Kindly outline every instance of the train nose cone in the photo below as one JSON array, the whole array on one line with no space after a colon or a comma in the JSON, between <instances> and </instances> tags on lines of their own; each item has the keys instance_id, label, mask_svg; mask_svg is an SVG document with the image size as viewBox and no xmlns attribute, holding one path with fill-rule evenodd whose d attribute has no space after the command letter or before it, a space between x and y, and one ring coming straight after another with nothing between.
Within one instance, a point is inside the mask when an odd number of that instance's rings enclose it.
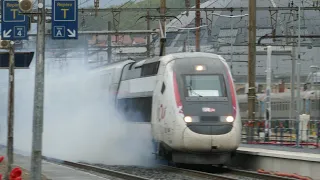
<instances>
[{"instance_id":1,"label":"train nose cone","mask_svg":"<svg viewBox=\"0 0 320 180\"><path fill-rule=\"evenodd\" d=\"M210 135L205 135L197 134L193 132L188 128L184 131L183 137L184 148L189 151L205 152L209 152L211 151L212 139Z\"/></svg>"}]
</instances>

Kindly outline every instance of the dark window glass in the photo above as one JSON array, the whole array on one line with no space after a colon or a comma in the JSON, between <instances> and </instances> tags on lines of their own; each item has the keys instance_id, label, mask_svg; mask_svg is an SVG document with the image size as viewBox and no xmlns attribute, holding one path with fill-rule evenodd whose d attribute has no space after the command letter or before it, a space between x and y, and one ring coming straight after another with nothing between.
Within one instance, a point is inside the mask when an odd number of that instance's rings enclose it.
<instances>
[{"instance_id":1,"label":"dark window glass","mask_svg":"<svg viewBox=\"0 0 320 180\"><path fill-rule=\"evenodd\" d=\"M142 77L147 76L152 76L157 74L158 72L159 62L160 61L148 64L143 65L142 69L141 74Z\"/></svg>"},{"instance_id":2,"label":"dark window glass","mask_svg":"<svg viewBox=\"0 0 320 180\"><path fill-rule=\"evenodd\" d=\"M185 75L185 84L187 92L186 96L193 97L191 96L204 97L212 96L221 97L226 97L225 85L224 80L222 75Z\"/></svg>"},{"instance_id":3,"label":"dark window glass","mask_svg":"<svg viewBox=\"0 0 320 180\"><path fill-rule=\"evenodd\" d=\"M164 83L162 84L161 93L163 94L165 90L165 84Z\"/></svg>"}]
</instances>

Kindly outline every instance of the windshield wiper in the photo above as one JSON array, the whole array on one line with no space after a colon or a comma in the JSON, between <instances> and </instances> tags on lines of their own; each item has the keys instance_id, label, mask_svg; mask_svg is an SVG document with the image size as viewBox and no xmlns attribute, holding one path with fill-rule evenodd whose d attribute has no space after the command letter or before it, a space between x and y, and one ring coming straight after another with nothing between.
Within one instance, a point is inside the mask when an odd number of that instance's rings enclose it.
<instances>
[{"instance_id":1,"label":"windshield wiper","mask_svg":"<svg viewBox=\"0 0 320 180\"><path fill-rule=\"evenodd\" d=\"M198 95L198 97L203 97L203 96L195 92L192 87L192 77L191 77L189 82L189 86L187 87L189 87L189 91L194 94Z\"/></svg>"},{"instance_id":2,"label":"windshield wiper","mask_svg":"<svg viewBox=\"0 0 320 180\"><path fill-rule=\"evenodd\" d=\"M192 88L192 86L187 86L189 91L193 94L197 95L199 97L203 97L203 96L195 92Z\"/></svg>"}]
</instances>

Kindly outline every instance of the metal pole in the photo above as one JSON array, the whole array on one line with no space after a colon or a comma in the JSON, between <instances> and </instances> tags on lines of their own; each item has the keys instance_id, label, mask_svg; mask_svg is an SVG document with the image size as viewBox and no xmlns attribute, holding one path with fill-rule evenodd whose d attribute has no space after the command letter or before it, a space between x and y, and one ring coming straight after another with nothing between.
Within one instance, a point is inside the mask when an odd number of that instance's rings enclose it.
<instances>
[{"instance_id":1,"label":"metal pole","mask_svg":"<svg viewBox=\"0 0 320 180\"><path fill-rule=\"evenodd\" d=\"M200 52L200 28L197 28L196 31L196 45L195 43L196 48L196 52ZM195 25L196 27L200 27L200 23L201 13L200 11L196 11L196 18L195 22L196 21ZM200 8L200 0L196 0L196 8Z\"/></svg>"},{"instance_id":2,"label":"metal pole","mask_svg":"<svg viewBox=\"0 0 320 180\"><path fill-rule=\"evenodd\" d=\"M160 0L160 12L161 16L164 16L161 19L161 25L163 32L163 36L166 37L166 20L165 16L166 12L166 0ZM161 42L162 46L161 44L162 50L162 55L165 55L166 53L166 51L165 40L162 40Z\"/></svg>"},{"instance_id":3,"label":"metal pole","mask_svg":"<svg viewBox=\"0 0 320 180\"><path fill-rule=\"evenodd\" d=\"M150 57L150 35L147 35L147 57ZM147 11L147 30L150 30L150 13L151 12ZM150 0L149 2L149 8L150 6Z\"/></svg>"},{"instance_id":4,"label":"metal pole","mask_svg":"<svg viewBox=\"0 0 320 180\"><path fill-rule=\"evenodd\" d=\"M291 120L295 119L295 81L296 65L296 49L295 44L293 44L292 49L292 65L291 82L291 87L290 85L291 91L291 103L290 114L290 118ZM291 126L292 128L293 126L292 122L291 124L290 122ZM295 30L294 30L294 32L295 34ZM292 29L295 29L296 28L294 28Z\"/></svg>"},{"instance_id":5,"label":"metal pole","mask_svg":"<svg viewBox=\"0 0 320 180\"><path fill-rule=\"evenodd\" d=\"M188 52L190 52L190 46L189 37L189 33L190 29L188 29L187 38L188 48Z\"/></svg>"},{"instance_id":6,"label":"metal pole","mask_svg":"<svg viewBox=\"0 0 320 180\"><path fill-rule=\"evenodd\" d=\"M33 117L33 125L32 148L31 171L31 175L30 179L35 180L41 180L42 160L42 143L43 121L43 115L44 93L44 71L45 49L45 21L46 17L45 10L45 0L38 0L38 12L39 12L37 24L37 44L36 49L37 57L36 55L35 84L34 100Z\"/></svg>"},{"instance_id":7,"label":"metal pole","mask_svg":"<svg viewBox=\"0 0 320 180\"><path fill-rule=\"evenodd\" d=\"M249 0L249 29L248 60L248 111L248 120L250 121L254 121L255 119L255 104L256 92L255 88L256 74L256 0ZM249 136L249 140L253 140L253 129L250 128Z\"/></svg>"},{"instance_id":8,"label":"metal pole","mask_svg":"<svg viewBox=\"0 0 320 180\"><path fill-rule=\"evenodd\" d=\"M13 160L13 156L14 132L14 81L15 77L14 72L15 64L14 53L14 49L13 45L10 45L9 54L9 82L8 101L8 120L7 149L8 162L7 165L6 179L9 180L9 176L12 168Z\"/></svg>"},{"instance_id":9,"label":"metal pole","mask_svg":"<svg viewBox=\"0 0 320 180\"><path fill-rule=\"evenodd\" d=\"M291 82L291 103L290 112L290 116L291 124L290 122L292 129L295 125L293 124L295 124L293 120L294 120L296 115L295 112L296 107L295 98L295 84L296 66L296 43L295 39L291 39L293 40L292 53L292 65ZM294 27L292 28L293 32L292 33L294 37L296 34L296 28ZM293 16L294 18L296 14L294 12Z\"/></svg>"},{"instance_id":10,"label":"metal pole","mask_svg":"<svg viewBox=\"0 0 320 180\"><path fill-rule=\"evenodd\" d=\"M84 57L85 55L84 60L85 61L84 63L86 66L89 62L89 56L88 58L89 55L88 50L89 48L87 36L84 36Z\"/></svg>"},{"instance_id":11,"label":"metal pole","mask_svg":"<svg viewBox=\"0 0 320 180\"><path fill-rule=\"evenodd\" d=\"M299 147L300 147L300 137L299 139L300 131L299 126L300 120L301 104L300 99L301 101L300 92L300 81L301 61L300 48L301 42L300 38L301 32L301 13L300 4L299 2L298 13L298 50L297 55L298 53L297 70L297 99L296 97L297 103L297 131L296 146Z\"/></svg>"},{"instance_id":12,"label":"metal pole","mask_svg":"<svg viewBox=\"0 0 320 180\"><path fill-rule=\"evenodd\" d=\"M312 75L311 73L311 85L310 90L313 90L314 82L314 73L315 72L311 71Z\"/></svg>"},{"instance_id":13,"label":"metal pole","mask_svg":"<svg viewBox=\"0 0 320 180\"><path fill-rule=\"evenodd\" d=\"M147 57L150 57L151 55L151 47L150 42L151 44L151 38L149 33L147 36ZM147 14L147 30L150 30L150 12L148 9ZM152 7L151 6L151 0L148 0L148 8Z\"/></svg>"},{"instance_id":14,"label":"metal pole","mask_svg":"<svg viewBox=\"0 0 320 180\"><path fill-rule=\"evenodd\" d=\"M112 59L112 50L111 45L112 47L112 42L111 35L108 35L107 39L108 41L108 47L107 51L108 55L108 63L111 63ZM108 21L108 31L112 30L111 29L111 21Z\"/></svg>"},{"instance_id":15,"label":"metal pole","mask_svg":"<svg viewBox=\"0 0 320 180\"><path fill-rule=\"evenodd\" d=\"M231 57L230 64L231 74L233 74L233 43L232 42L233 36L232 32L233 34L233 18L231 18L231 36L230 40L231 46Z\"/></svg>"},{"instance_id":16,"label":"metal pole","mask_svg":"<svg viewBox=\"0 0 320 180\"><path fill-rule=\"evenodd\" d=\"M271 97L270 99L271 91L271 70L272 70L271 66L271 62L272 46L268 46L267 49L267 76L266 83L267 81L266 96L266 114L265 131L265 136L266 140L269 140L271 123Z\"/></svg>"}]
</instances>

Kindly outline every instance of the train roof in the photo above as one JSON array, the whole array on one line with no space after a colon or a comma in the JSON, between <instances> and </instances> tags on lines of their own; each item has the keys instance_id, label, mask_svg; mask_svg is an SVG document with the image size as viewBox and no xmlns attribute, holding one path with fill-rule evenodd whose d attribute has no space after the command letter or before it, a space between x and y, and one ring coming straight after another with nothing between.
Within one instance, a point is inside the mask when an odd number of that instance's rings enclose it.
<instances>
[{"instance_id":1,"label":"train roof","mask_svg":"<svg viewBox=\"0 0 320 180\"><path fill-rule=\"evenodd\" d=\"M185 52L181 53L174 53L163 56L158 56L142 60L138 62L134 63L133 67L140 67L146 64L148 64L160 61L167 63L172 60L175 59L191 58L194 57L194 58L199 57L203 57L219 59L225 62L224 58L221 56L213 53L195 52Z\"/></svg>"},{"instance_id":2,"label":"train roof","mask_svg":"<svg viewBox=\"0 0 320 180\"><path fill-rule=\"evenodd\" d=\"M175 53L169 54L160 59L162 61L164 61L168 59L172 60L173 59L178 59L194 57L194 58L199 57L205 57L219 59L225 61L223 57L222 59L222 56L212 53L196 52L184 52L182 53Z\"/></svg>"},{"instance_id":3,"label":"train roof","mask_svg":"<svg viewBox=\"0 0 320 180\"><path fill-rule=\"evenodd\" d=\"M126 79L127 80L136 78L145 76L141 74L141 69L144 65L158 62L162 62L165 64L175 59L192 58L209 58L216 59L222 61L225 63L227 62L219 55L211 53L195 52L186 52L182 53L174 53L159 57L160 56L145 59L140 61L127 60L113 63L107 65L102 67L97 68L91 71L92 74L100 73L104 71L107 71L111 69L120 69L124 68L127 64L132 64L123 70L123 74L122 79ZM154 75L158 74L154 72L151 74L147 74L150 75Z\"/></svg>"},{"instance_id":4,"label":"train roof","mask_svg":"<svg viewBox=\"0 0 320 180\"><path fill-rule=\"evenodd\" d=\"M99 73L103 71L115 68L122 68L127 64L136 62L132 60L126 60L124 61L120 61L108 64L105 66L99 67L92 70L91 73Z\"/></svg>"},{"instance_id":5,"label":"train roof","mask_svg":"<svg viewBox=\"0 0 320 180\"><path fill-rule=\"evenodd\" d=\"M133 66L138 67L145 65L143 64L148 64L156 62L161 61L165 63L167 63L174 59L193 58L191 57L197 58L202 57L218 59L225 62L225 59L221 56L213 53L195 52L185 52L181 53L173 53L163 56L159 57L159 56L143 60L136 63L134 64L137 64Z\"/></svg>"}]
</instances>

